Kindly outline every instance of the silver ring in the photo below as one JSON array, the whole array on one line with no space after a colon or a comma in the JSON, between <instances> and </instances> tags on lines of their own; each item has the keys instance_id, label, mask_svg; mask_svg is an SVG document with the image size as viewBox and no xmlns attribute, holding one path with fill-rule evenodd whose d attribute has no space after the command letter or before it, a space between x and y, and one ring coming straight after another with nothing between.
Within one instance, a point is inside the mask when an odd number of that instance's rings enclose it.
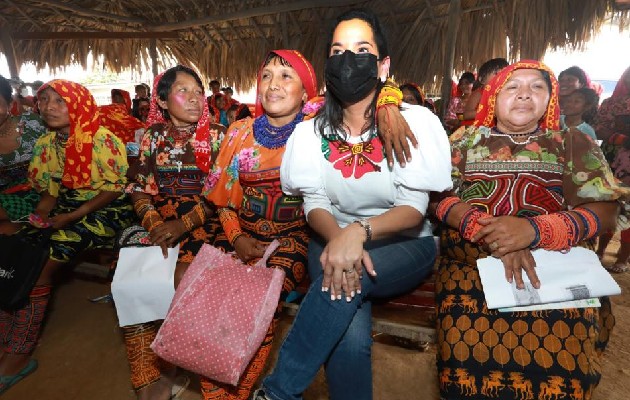
<instances>
[{"instance_id":1,"label":"silver ring","mask_svg":"<svg viewBox=\"0 0 630 400\"><path fill-rule=\"evenodd\" d=\"M348 273L354 272L354 269L346 269L348 270L344 270L343 272Z\"/></svg>"},{"instance_id":2,"label":"silver ring","mask_svg":"<svg viewBox=\"0 0 630 400\"><path fill-rule=\"evenodd\" d=\"M171 238L172 236L173 235L169 232L167 232L165 236L167 237L165 238Z\"/></svg>"},{"instance_id":3,"label":"silver ring","mask_svg":"<svg viewBox=\"0 0 630 400\"><path fill-rule=\"evenodd\" d=\"M499 247L498 243L496 242L498 241L496 241L492 242L489 246L489 248L492 250L497 250Z\"/></svg>"}]
</instances>

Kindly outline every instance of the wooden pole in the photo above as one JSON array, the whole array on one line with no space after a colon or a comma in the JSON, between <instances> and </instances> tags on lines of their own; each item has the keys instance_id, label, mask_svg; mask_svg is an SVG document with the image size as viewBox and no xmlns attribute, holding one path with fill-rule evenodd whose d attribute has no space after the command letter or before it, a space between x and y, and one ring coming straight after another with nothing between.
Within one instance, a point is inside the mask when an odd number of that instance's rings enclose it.
<instances>
[{"instance_id":1,"label":"wooden pole","mask_svg":"<svg viewBox=\"0 0 630 400\"><path fill-rule=\"evenodd\" d=\"M455 49L455 45L457 34L458 34L462 11L461 4L461 0L450 0L449 9L449 18L447 36L446 59L444 65L444 71L442 85L442 109L440 110L440 114L443 120L449 107L451 88L451 81L454 67Z\"/></svg>"},{"instance_id":2,"label":"wooden pole","mask_svg":"<svg viewBox=\"0 0 630 400\"><path fill-rule=\"evenodd\" d=\"M22 31L18 31L11 34L12 38L16 40L76 40L99 39L179 39L179 32L155 32L133 31L124 32L124 31L111 32L95 31L74 31L52 32L32 31L34 32Z\"/></svg>"},{"instance_id":3,"label":"wooden pole","mask_svg":"<svg viewBox=\"0 0 630 400\"><path fill-rule=\"evenodd\" d=\"M9 68L11 78L19 78L19 68L18 66L12 39L8 32L3 29L0 35L0 39Z\"/></svg>"},{"instance_id":4,"label":"wooden pole","mask_svg":"<svg viewBox=\"0 0 630 400\"><path fill-rule=\"evenodd\" d=\"M316 7L326 8L339 7L354 4L364 3L359 0L300 0L276 5L254 8L250 8L234 12L222 13L206 17L169 23L153 26L147 26L147 30L162 31L169 31L189 28L195 26L213 24L232 20L249 18L266 15L277 14L285 12L309 9Z\"/></svg>"}]
</instances>

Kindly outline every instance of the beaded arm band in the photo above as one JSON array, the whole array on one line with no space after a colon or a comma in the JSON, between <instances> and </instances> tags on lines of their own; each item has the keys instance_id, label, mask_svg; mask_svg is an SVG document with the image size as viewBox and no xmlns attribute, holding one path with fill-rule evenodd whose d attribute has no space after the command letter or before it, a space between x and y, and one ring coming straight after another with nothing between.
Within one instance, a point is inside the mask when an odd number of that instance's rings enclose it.
<instances>
[{"instance_id":1,"label":"beaded arm band","mask_svg":"<svg viewBox=\"0 0 630 400\"><path fill-rule=\"evenodd\" d=\"M206 222L207 218L203 205L199 203L192 208L192 210L182 216L181 218L185 226L187 231L191 231L196 228L203 225Z\"/></svg>"},{"instance_id":2,"label":"beaded arm band","mask_svg":"<svg viewBox=\"0 0 630 400\"><path fill-rule=\"evenodd\" d=\"M155 228L160 225L164 223L164 222L160 214L154 209L152 210L148 210L143 216L141 224L147 231L151 232Z\"/></svg>"},{"instance_id":3,"label":"beaded arm band","mask_svg":"<svg viewBox=\"0 0 630 400\"><path fill-rule=\"evenodd\" d=\"M571 248L581 241L587 239L594 237L599 233L601 226L598 216L591 210L587 208L577 208L571 211L565 211L542 215L527 218L535 231L535 238L532 242L529 247L533 249L540 248L563 251ZM584 228L580 228L577 218L580 219Z\"/></svg>"},{"instance_id":4,"label":"beaded arm band","mask_svg":"<svg viewBox=\"0 0 630 400\"><path fill-rule=\"evenodd\" d=\"M377 100L377 110L384 106L390 105L401 106L403 97L402 91L398 87L395 82L391 79L387 79L379 93Z\"/></svg>"},{"instance_id":5,"label":"beaded arm band","mask_svg":"<svg viewBox=\"0 0 630 400\"><path fill-rule=\"evenodd\" d=\"M150 210L155 210L154 206L152 204L150 199L148 198L142 198L134 202L133 206L137 216L140 218L143 218L146 212Z\"/></svg>"},{"instance_id":6,"label":"beaded arm band","mask_svg":"<svg viewBox=\"0 0 630 400\"><path fill-rule=\"evenodd\" d=\"M218 216L224 231L230 244L233 246L237 238L244 234L241 228L238 218L238 214L233 210L229 208L226 207L217 209Z\"/></svg>"},{"instance_id":7,"label":"beaded arm band","mask_svg":"<svg viewBox=\"0 0 630 400\"><path fill-rule=\"evenodd\" d=\"M437 205L435 213L437 218L442 222L446 223L448 215L455 205L461 202L460 198L456 196L451 196L443 199Z\"/></svg>"},{"instance_id":8,"label":"beaded arm band","mask_svg":"<svg viewBox=\"0 0 630 400\"><path fill-rule=\"evenodd\" d=\"M479 221L477 220L488 217L491 217L491 215L487 213L483 212L479 210L473 207L466 211L462 217L459 228L460 235L466 240L470 241L475 235L483 226L477 222Z\"/></svg>"}]
</instances>

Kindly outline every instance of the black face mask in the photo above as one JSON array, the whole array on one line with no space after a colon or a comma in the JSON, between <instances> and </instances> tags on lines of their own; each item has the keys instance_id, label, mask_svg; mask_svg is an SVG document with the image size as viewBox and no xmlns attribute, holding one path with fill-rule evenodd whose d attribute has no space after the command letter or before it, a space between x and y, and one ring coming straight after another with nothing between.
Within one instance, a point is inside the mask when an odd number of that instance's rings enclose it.
<instances>
[{"instance_id":1,"label":"black face mask","mask_svg":"<svg viewBox=\"0 0 630 400\"><path fill-rule=\"evenodd\" d=\"M343 54L330 56L326 61L325 72L326 88L343 103L354 103L364 98L368 93L374 89L378 81L377 57L373 54L369 53L363 53L357 54L347 49Z\"/></svg>"}]
</instances>

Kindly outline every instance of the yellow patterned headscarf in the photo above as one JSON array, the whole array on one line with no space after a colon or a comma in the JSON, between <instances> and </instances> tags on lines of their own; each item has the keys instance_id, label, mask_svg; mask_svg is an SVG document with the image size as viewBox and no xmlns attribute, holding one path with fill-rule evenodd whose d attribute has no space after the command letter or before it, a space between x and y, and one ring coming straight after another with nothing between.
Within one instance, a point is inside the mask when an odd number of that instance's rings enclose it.
<instances>
[{"instance_id":1,"label":"yellow patterned headscarf","mask_svg":"<svg viewBox=\"0 0 630 400\"><path fill-rule=\"evenodd\" d=\"M515 70L520 69L536 69L541 71L545 71L549 74L551 82L551 88L550 99L545 113L539 122L539 126L542 130L547 129L557 130L561 127L559 122L560 112L558 98L558 93L559 87L557 79L551 70L542 62L534 60L521 60L501 70L489 83L485 85L474 122L474 126L479 126L494 127L496 123L495 111L497 95Z\"/></svg>"},{"instance_id":2,"label":"yellow patterned headscarf","mask_svg":"<svg viewBox=\"0 0 630 400\"><path fill-rule=\"evenodd\" d=\"M88 89L77 83L65 80L55 79L41 86L37 94L50 87L62 97L66 104L68 109L70 125L70 133L65 147L66 155L62 181L63 185L72 189L89 187L91 183L91 173L93 137L99 127L99 115L98 108L92 95Z\"/></svg>"}]
</instances>

